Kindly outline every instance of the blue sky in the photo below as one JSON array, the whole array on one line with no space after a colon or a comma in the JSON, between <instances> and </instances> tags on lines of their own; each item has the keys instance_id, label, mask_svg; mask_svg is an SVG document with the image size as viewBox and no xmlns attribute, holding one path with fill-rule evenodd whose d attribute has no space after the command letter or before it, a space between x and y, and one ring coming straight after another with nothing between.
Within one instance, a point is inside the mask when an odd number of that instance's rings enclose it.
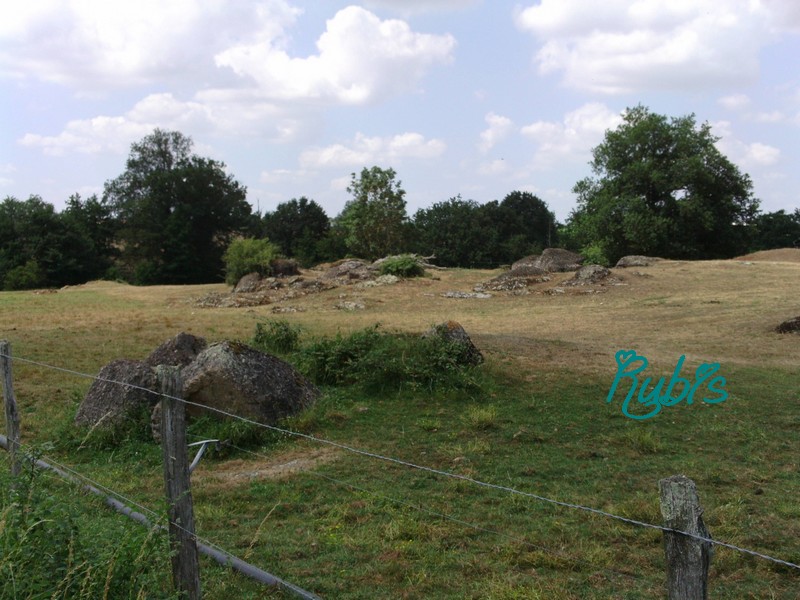
<instances>
[{"instance_id":1,"label":"blue sky","mask_svg":"<svg viewBox=\"0 0 800 600\"><path fill-rule=\"evenodd\" d=\"M307 196L319 202L332 218L344 207L351 173L373 165L394 168L407 192L408 214L459 194L480 203L504 197L510 190L529 190L543 199L563 222L574 206L573 183L589 174L590 151L618 121L622 110L640 103L661 114L680 116L690 113L711 124L721 150L752 179L764 212L800 207L800 4L795 0L543 0L518 3L482 0L247 1L211 0L38 0L25 3L4 3L0 11L0 106L4 118L0 146L0 197L37 194L60 209L71 194L101 193L104 182L121 174L131 144L158 127L178 130L194 139L196 153L225 162L230 173L248 188L248 201L264 212L293 197Z\"/></svg>"}]
</instances>

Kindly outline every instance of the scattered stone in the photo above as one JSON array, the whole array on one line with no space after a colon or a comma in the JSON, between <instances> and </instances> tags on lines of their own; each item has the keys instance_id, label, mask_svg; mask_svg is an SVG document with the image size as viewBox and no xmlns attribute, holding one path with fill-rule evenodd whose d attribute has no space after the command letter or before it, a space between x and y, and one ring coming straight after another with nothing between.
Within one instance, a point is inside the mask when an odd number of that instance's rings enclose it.
<instances>
[{"instance_id":1,"label":"scattered stone","mask_svg":"<svg viewBox=\"0 0 800 600\"><path fill-rule=\"evenodd\" d=\"M642 255L628 255L630 256L625 256L619 259L615 266L617 268L642 267L650 266L656 262L663 260L663 259L656 257L650 257Z\"/></svg>"},{"instance_id":2,"label":"scattered stone","mask_svg":"<svg viewBox=\"0 0 800 600\"><path fill-rule=\"evenodd\" d=\"M600 265L593 264L584 266L577 270L573 278L563 284L566 286L578 286L600 284L606 280L609 283L619 281L613 278L609 279L612 274L610 270Z\"/></svg>"},{"instance_id":3,"label":"scattered stone","mask_svg":"<svg viewBox=\"0 0 800 600\"><path fill-rule=\"evenodd\" d=\"M290 313L305 312L306 309L302 307L290 306L275 306L270 310L274 314L285 314Z\"/></svg>"},{"instance_id":4,"label":"scattered stone","mask_svg":"<svg viewBox=\"0 0 800 600\"><path fill-rule=\"evenodd\" d=\"M484 360L482 353L474 344L465 330L458 322L451 320L435 326L423 334L423 337L438 336L448 341L461 345L463 349L462 355L464 364L474 366L481 364Z\"/></svg>"},{"instance_id":5,"label":"scattered stone","mask_svg":"<svg viewBox=\"0 0 800 600\"><path fill-rule=\"evenodd\" d=\"M234 293L252 293L258 291L263 277L258 272L253 272L247 274L240 278L233 290Z\"/></svg>"},{"instance_id":6,"label":"scattered stone","mask_svg":"<svg viewBox=\"0 0 800 600\"><path fill-rule=\"evenodd\" d=\"M782 334L789 333L800 333L800 316L799 316L783 322L776 327L775 331Z\"/></svg>"},{"instance_id":7,"label":"scattered stone","mask_svg":"<svg viewBox=\"0 0 800 600\"><path fill-rule=\"evenodd\" d=\"M487 299L492 297L492 295L484 292L471 292L453 291L449 291L441 294L442 297L450 298L465 299Z\"/></svg>"},{"instance_id":8,"label":"scattered stone","mask_svg":"<svg viewBox=\"0 0 800 600\"><path fill-rule=\"evenodd\" d=\"M365 309L364 303L360 302L347 301L343 301L334 305L335 308L339 310L352 311L361 310Z\"/></svg>"},{"instance_id":9,"label":"scattered stone","mask_svg":"<svg viewBox=\"0 0 800 600\"><path fill-rule=\"evenodd\" d=\"M546 248L543 253L532 262L531 265L542 269L547 272L562 272L575 271L579 269L584 259L581 255L561 248Z\"/></svg>"},{"instance_id":10,"label":"scattered stone","mask_svg":"<svg viewBox=\"0 0 800 600\"><path fill-rule=\"evenodd\" d=\"M206 349L207 343L205 339L183 332L165 342L155 349L143 362L152 368L155 368L160 365L176 366L183 367L191 363L197 356L201 352Z\"/></svg>"},{"instance_id":11,"label":"scattered stone","mask_svg":"<svg viewBox=\"0 0 800 600\"><path fill-rule=\"evenodd\" d=\"M277 258L270 261L270 266L272 271L272 275L279 277L295 276L300 274L299 267L299 263L293 259Z\"/></svg>"},{"instance_id":12,"label":"scattered stone","mask_svg":"<svg viewBox=\"0 0 800 600\"><path fill-rule=\"evenodd\" d=\"M370 278L372 274L371 265L364 261L355 259L346 259L336 263L323 273L321 277L327 280L343 280L347 281L358 280L364 280Z\"/></svg>"},{"instance_id":13,"label":"scattered stone","mask_svg":"<svg viewBox=\"0 0 800 600\"><path fill-rule=\"evenodd\" d=\"M159 399L156 395L147 390L157 390L156 376L150 366L143 362L124 359L120 359L108 363L100 371L80 405L74 421L75 425L112 430L134 425L141 420L143 427L152 407Z\"/></svg>"}]
</instances>

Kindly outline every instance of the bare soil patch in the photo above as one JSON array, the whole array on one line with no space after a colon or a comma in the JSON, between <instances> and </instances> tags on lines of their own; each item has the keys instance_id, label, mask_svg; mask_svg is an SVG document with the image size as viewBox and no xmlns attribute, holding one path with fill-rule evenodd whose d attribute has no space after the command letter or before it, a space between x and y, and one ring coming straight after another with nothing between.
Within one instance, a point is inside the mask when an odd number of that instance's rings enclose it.
<instances>
[{"instance_id":1,"label":"bare soil patch","mask_svg":"<svg viewBox=\"0 0 800 600\"><path fill-rule=\"evenodd\" d=\"M330 463L338 457L338 451L334 448L330 447L297 449L279 454L269 459L235 459L219 463L206 462L199 465L192 475L193 483L206 488L222 487L227 488L231 486L246 485L256 480L267 479L279 480L288 478L300 472L308 471L320 465Z\"/></svg>"}]
</instances>

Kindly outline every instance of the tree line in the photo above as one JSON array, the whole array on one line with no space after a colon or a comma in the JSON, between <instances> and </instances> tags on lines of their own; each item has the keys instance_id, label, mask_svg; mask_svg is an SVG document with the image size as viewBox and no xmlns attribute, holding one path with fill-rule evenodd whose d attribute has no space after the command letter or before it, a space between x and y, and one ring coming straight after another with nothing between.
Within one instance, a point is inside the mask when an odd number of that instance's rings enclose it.
<instances>
[{"instance_id":1,"label":"tree line","mask_svg":"<svg viewBox=\"0 0 800 600\"><path fill-rule=\"evenodd\" d=\"M369 259L406 252L435 256L435 263L446 267L493 268L556 245L580 252L591 262L611 264L625 254L643 254L680 259L730 258L745 252L800 245L800 210L760 213L750 179L718 151L709 124L696 125L694 115L671 119L639 105L624 112L622 124L593 149L592 175L576 183L577 205L565 223L558 223L545 202L529 192L512 191L502 199L482 204L456 196L407 215L405 193L394 169L375 166L350 175L349 198L340 214L331 219L317 202L302 196L279 204L270 213L254 213L246 199L246 189L227 172L223 163L193 154L191 139L179 132L158 130L132 145L123 174L105 183L101 197L70 197L61 213L35 195L23 201L8 196L0 205L0 288L6 290L64 286L104 278L139 284L190 284L222 281L225 277L225 253L234 239L268 240L273 254L296 259L303 267L351 256Z\"/></svg>"}]
</instances>

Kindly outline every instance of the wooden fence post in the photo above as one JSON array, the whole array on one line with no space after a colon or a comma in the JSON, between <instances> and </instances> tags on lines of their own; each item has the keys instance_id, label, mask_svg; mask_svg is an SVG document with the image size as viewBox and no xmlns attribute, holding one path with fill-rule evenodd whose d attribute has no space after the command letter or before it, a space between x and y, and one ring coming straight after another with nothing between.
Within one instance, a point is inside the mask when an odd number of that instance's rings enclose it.
<instances>
[{"instance_id":1,"label":"wooden fence post","mask_svg":"<svg viewBox=\"0 0 800 600\"><path fill-rule=\"evenodd\" d=\"M2 380L2 386L4 401L7 434L12 476L17 477L22 471L19 453L21 439L19 418L13 389L11 359L11 344L5 340L0 340L0 376Z\"/></svg>"},{"instance_id":2,"label":"wooden fence post","mask_svg":"<svg viewBox=\"0 0 800 600\"><path fill-rule=\"evenodd\" d=\"M664 531L664 543L667 566L667 577L668 599L673 600L707 600L708 576L713 544L679 533ZM692 480L682 475L676 475L659 481L661 511L664 519L664 527L711 539L710 534L703 522L702 517L703 510L700 503L695 484Z\"/></svg>"},{"instance_id":3,"label":"wooden fence post","mask_svg":"<svg viewBox=\"0 0 800 600\"><path fill-rule=\"evenodd\" d=\"M164 466L164 473L169 519L169 533L172 551L172 561L173 579L176 590L183 592L188 600L199 600L201 595L197 541L195 535L195 530L186 441L186 428L185 405L175 398L181 397L183 387L178 368L161 366L157 370L160 392L165 395L161 399L161 436Z\"/></svg>"}]
</instances>

